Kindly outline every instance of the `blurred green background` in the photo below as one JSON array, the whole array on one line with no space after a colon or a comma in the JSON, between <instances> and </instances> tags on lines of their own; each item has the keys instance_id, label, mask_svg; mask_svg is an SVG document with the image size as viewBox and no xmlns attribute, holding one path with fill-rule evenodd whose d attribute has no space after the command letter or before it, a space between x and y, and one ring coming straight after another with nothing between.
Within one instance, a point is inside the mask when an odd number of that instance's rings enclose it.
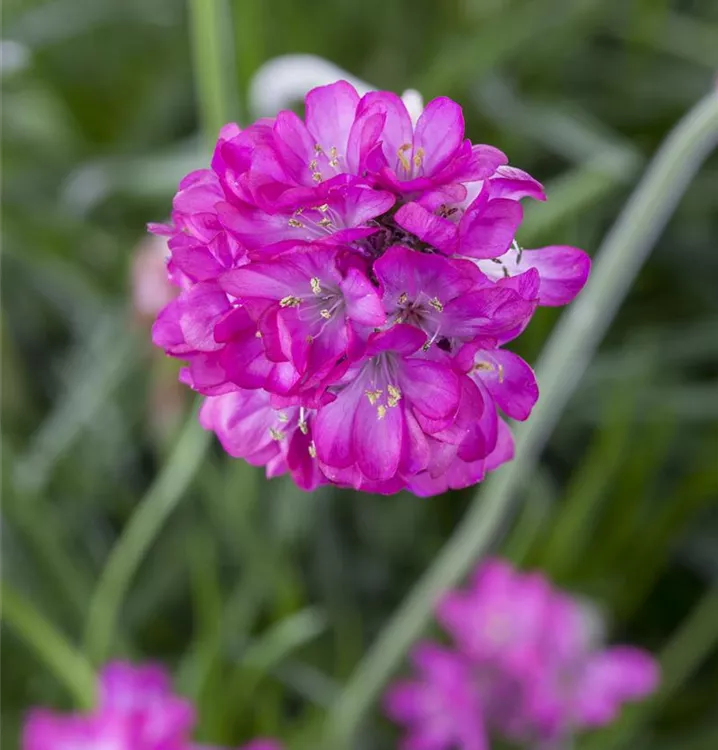
<instances>
[{"instance_id":1,"label":"blurred green background","mask_svg":"<svg viewBox=\"0 0 718 750\"><path fill-rule=\"evenodd\" d=\"M305 495L283 479L267 483L260 472L228 457L196 430L181 432L192 402L174 383L177 368L149 345L149 322L131 309L130 270L147 221L165 219L178 178L205 160L194 86L190 15L181 0L5 0L3 7L2 109L3 223L2 330L3 576L23 623L3 630L2 748L15 748L22 716L31 704L70 708L82 672L52 637L59 634L88 658L162 659L173 668L179 689L199 701L201 740L235 745L257 734L279 736L292 748L313 747L325 712L390 614L434 558L477 490L426 500L406 495L379 497L329 489ZM663 656L667 682L658 699L626 714L619 726L577 747L695 750L718 748L718 281L718 160L714 154L691 184L549 442L540 465L521 493L520 511L491 548L522 565L542 567L560 584L596 599L606 612L612 638L631 640ZM234 0L225 7L222 67L228 112L244 124L251 115L248 86L259 66L276 55L300 52L322 55L379 88L451 96L464 106L470 138L496 145L548 186L549 204L530 206L520 237L523 245L576 244L593 253L669 128L714 85L718 65L718 4L713 0ZM89 606L109 554L148 493L169 517L145 519L147 554L121 599L115 631L101 599L87 637ZM542 308L517 348L533 362L559 313ZM361 731L361 748L393 748L397 732L375 711ZM159 481L181 433L180 456Z\"/></svg>"}]
</instances>

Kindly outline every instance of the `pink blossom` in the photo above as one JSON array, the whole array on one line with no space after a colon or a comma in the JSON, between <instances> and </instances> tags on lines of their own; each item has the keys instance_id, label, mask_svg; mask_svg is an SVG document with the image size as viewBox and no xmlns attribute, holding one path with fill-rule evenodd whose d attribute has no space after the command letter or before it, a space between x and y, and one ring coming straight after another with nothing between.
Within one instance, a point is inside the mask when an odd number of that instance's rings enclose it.
<instances>
[{"instance_id":1,"label":"pink blossom","mask_svg":"<svg viewBox=\"0 0 718 750\"><path fill-rule=\"evenodd\" d=\"M473 688L471 671L467 663L451 650L427 642L417 647L412 654L412 662L419 674L418 680L403 680L394 684L385 699L384 704L387 715L396 722L407 726L407 733L399 745L403 750L451 750L457 747L467 750L489 750L489 744L485 735L482 708L478 693Z\"/></svg>"},{"instance_id":2,"label":"pink blossom","mask_svg":"<svg viewBox=\"0 0 718 750\"><path fill-rule=\"evenodd\" d=\"M187 750L188 736L195 723L194 709L188 701L172 693L169 677L163 669L155 665L135 666L122 663L111 663L102 670L99 679L99 697L97 706L91 714L58 715L42 709L31 711L24 728L22 743L23 750Z\"/></svg>"},{"instance_id":3,"label":"pink blossom","mask_svg":"<svg viewBox=\"0 0 718 750\"><path fill-rule=\"evenodd\" d=\"M448 592L439 603L436 616L454 641L450 648L442 649L423 643L414 655L417 677L393 685L386 697L388 715L407 726L406 745L440 750L445 747L460 748L488 747L488 733L512 742L547 748L559 747L576 733L613 722L624 703L644 698L656 689L659 677L658 666L649 653L631 646L602 647L601 637L602 621L593 607L556 589L541 573L520 573L501 560L488 560L477 569L467 589ZM437 717L439 711L456 733L437 734ZM465 706L473 706L474 724L465 722Z\"/></svg>"},{"instance_id":4,"label":"pink blossom","mask_svg":"<svg viewBox=\"0 0 718 750\"><path fill-rule=\"evenodd\" d=\"M241 389L220 396L208 397L201 408L200 421L205 429L213 430L229 455L243 458L252 465L266 467L267 476L271 478L288 472L302 489L309 490L326 481L315 460L316 450L313 440L313 416L301 407L292 406L273 408L270 395L262 389Z\"/></svg>"},{"instance_id":5,"label":"pink blossom","mask_svg":"<svg viewBox=\"0 0 718 750\"><path fill-rule=\"evenodd\" d=\"M169 281L167 271L167 261L169 254L166 240L160 236L145 238L133 251L131 271L131 288L133 309L138 318L152 320L176 296L178 291Z\"/></svg>"},{"instance_id":6,"label":"pink blossom","mask_svg":"<svg viewBox=\"0 0 718 750\"><path fill-rule=\"evenodd\" d=\"M116 662L106 665L99 675L99 694L96 707L87 714L59 714L43 709L35 709L30 712L24 725L21 742L21 750L225 750L219 747L192 743L190 736L195 724L195 710L189 701L174 694L168 673L156 664L136 666L126 663ZM269 739L256 739L238 750L282 750L281 744Z\"/></svg>"},{"instance_id":7,"label":"pink blossom","mask_svg":"<svg viewBox=\"0 0 718 750\"><path fill-rule=\"evenodd\" d=\"M538 393L530 367L504 347L527 327L538 304L564 304L574 297L586 281L590 262L582 250L560 246L522 251L516 240L524 198L545 199L541 185L492 146L472 144L465 136L461 106L443 96L435 99L413 120L399 96L375 91L360 97L349 83L343 81L308 92L304 120L288 110L243 129L231 124L222 129L209 169L193 172L180 183L169 225L151 225L152 232L168 237L170 279L182 292L157 315L152 339L171 356L187 362L179 379L209 399L202 418L231 454L265 466L270 477L288 471L307 490L324 481L387 494L406 488L421 495L472 485L513 456L513 441L503 418L528 419ZM287 430L277 427L278 413L288 417Z\"/></svg>"}]
</instances>

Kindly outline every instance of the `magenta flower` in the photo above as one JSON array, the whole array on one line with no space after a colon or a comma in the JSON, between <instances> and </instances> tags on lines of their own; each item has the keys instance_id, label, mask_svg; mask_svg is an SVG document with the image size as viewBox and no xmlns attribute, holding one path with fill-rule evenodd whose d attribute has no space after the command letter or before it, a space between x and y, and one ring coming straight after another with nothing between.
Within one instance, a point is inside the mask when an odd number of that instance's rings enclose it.
<instances>
[{"instance_id":1,"label":"magenta flower","mask_svg":"<svg viewBox=\"0 0 718 750\"><path fill-rule=\"evenodd\" d=\"M422 644L412 652L412 661L420 676L418 681L409 680L397 682L386 696L385 711L393 721L407 725L407 733L398 747L404 750L451 750L458 747L467 750L488 750L489 746L485 733L482 708L478 693L474 690L471 670L465 661L450 650L433 644Z\"/></svg>"},{"instance_id":2,"label":"magenta flower","mask_svg":"<svg viewBox=\"0 0 718 750\"><path fill-rule=\"evenodd\" d=\"M583 251L560 246L523 251L516 241L524 198L545 199L540 183L511 165L498 149L466 140L461 106L446 98L434 99L413 122L400 98L388 92L372 92L361 98L350 84L342 81L307 93L305 120L287 111L243 129L231 124L222 129L209 169L193 173L180 182L169 225L151 225L150 230L168 238L170 279L182 292L157 315L152 340L169 355L186 361L179 379L209 399L202 413L202 425L216 432L229 453L266 468L269 477L288 471L305 490L325 482L388 494L407 488L422 496L471 485L513 456L513 441L502 416L526 420L538 395L531 368L504 346L524 331L538 305L567 304L585 283L590 263Z\"/></svg>"},{"instance_id":3,"label":"magenta flower","mask_svg":"<svg viewBox=\"0 0 718 750\"><path fill-rule=\"evenodd\" d=\"M173 693L169 676L163 668L155 665L134 666L126 663L116 662L105 666L99 677L99 695L97 705L91 713L61 715L42 709L33 709L27 718L22 735L21 750L223 750L225 749L192 743L190 736L195 724L195 711L190 702ZM282 750L281 745L273 740L255 739L240 750Z\"/></svg>"},{"instance_id":4,"label":"magenta flower","mask_svg":"<svg viewBox=\"0 0 718 750\"><path fill-rule=\"evenodd\" d=\"M418 328L404 324L395 324L386 331L371 334L359 360L350 364L336 385L329 390L334 400L319 409L315 421L317 457L325 474L334 481L364 489L370 486L379 492L381 483L416 474L428 465L429 452L426 434L440 425L452 423L459 401L459 384L457 375L450 366L434 362L420 355L428 339Z\"/></svg>"},{"instance_id":5,"label":"magenta flower","mask_svg":"<svg viewBox=\"0 0 718 750\"><path fill-rule=\"evenodd\" d=\"M576 733L613 722L624 703L642 699L655 690L659 679L657 662L646 652L630 646L601 647L601 617L588 605L552 587L549 581L539 573L518 573L503 561L489 560L478 568L467 590L450 591L439 603L437 617L453 640L453 648L441 648L426 644L418 646L414 655L417 677L396 683L387 693L385 705L388 715L406 727L406 746L435 750L489 747L489 736L496 736L510 742L545 748L559 748Z\"/></svg>"},{"instance_id":6,"label":"magenta flower","mask_svg":"<svg viewBox=\"0 0 718 750\"><path fill-rule=\"evenodd\" d=\"M111 663L102 670L99 679L99 696L97 708L89 715L58 715L42 709L31 711L24 728L22 743L23 750L187 750L189 745L188 736L195 723L194 709L188 701L173 694L169 677L163 669L155 665L135 666L122 663Z\"/></svg>"},{"instance_id":7,"label":"magenta flower","mask_svg":"<svg viewBox=\"0 0 718 750\"><path fill-rule=\"evenodd\" d=\"M301 407L291 406L273 408L270 395L262 389L232 391L224 395L207 398L201 409L200 420L203 427L216 433L222 445L229 455L240 458L255 466L265 466L269 478L289 472L298 486L308 491L327 481L318 466L313 438L313 414Z\"/></svg>"}]
</instances>

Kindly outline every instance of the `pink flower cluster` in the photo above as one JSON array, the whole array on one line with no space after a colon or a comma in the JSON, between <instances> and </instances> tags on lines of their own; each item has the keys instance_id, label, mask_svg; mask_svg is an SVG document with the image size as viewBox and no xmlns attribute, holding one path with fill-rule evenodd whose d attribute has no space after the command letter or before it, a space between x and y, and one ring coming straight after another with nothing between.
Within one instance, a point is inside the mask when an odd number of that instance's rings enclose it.
<instances>
[{"instance_id":1,"label":"pink flower cluster","mask_svg":"<svg viewBox=\"0 0 718 750\"><path fill-rule=\"evenodd\" d=\"M201 415L202 425L216 432L227 453L265 467L269 477L289 471L300 488L311 489L324 482L387 494L406 488L422 496L471 485L513 455L512 437L498 410L515 419L527 419L539 392L530 366L502 346L523 332L537 306L569 303L586 281L590 263L583 251L562 245L523 251L514 238L522 219L521 198L545 199L541 185L528 174L510 166L501 150L465 140L462 107L445 97L432 100L414 123L400 97L388 92L371 92L361 98L350 84L342 81L308 92L304 121L288 110L241 130L233 124L222 129L209 169L191 173L180 184L169 225L150 225L150 230L169 239L169 277L183 292L160 313L153 329L154 342L172 356L187 360L180 379L207 397Z\"/></svg>"},{"instance_id":2,"label":"pink flower cluster","mask_svg":"<svg viewBox=\"0 0 718 750\"><path fill-rule=\"evenodd\" d=\"M102 671L99 680L99 698L97 707L91 713L61 715L42 709L36 709L31 712L24 727L21 750L222 750L192 743L189 736L195 722L195 712L190 702L173 694L169 677L163 669L155 665L135 666L120 662L108 664ZM255 740L241 750L282 750L279 744L271 740Z\"/></svg>"},{"instance_id":3,"label":"pink flower cluster","mask_svg":"<svg viewBox=\"0 0 718 750\"><path fill-rule=\"evenodd\" d=\"M386 695L385 706L389 716L408 728L402 746L408 750L489 750L489 737L499 737L509 742L549 750L565 747L576 732L612 723L623 703L643 698L655 690L659 677L657 664L648 652L629 646L601 647L601 619L589 606L552 587L549 581L539 573L518 573L503 561L491 560L478 568L467 590L449 592L438 605L438 619L454 641L450 648L427 642L419 645L411 656L418 676L395 684Z\"/></svg>"}]
</instances>

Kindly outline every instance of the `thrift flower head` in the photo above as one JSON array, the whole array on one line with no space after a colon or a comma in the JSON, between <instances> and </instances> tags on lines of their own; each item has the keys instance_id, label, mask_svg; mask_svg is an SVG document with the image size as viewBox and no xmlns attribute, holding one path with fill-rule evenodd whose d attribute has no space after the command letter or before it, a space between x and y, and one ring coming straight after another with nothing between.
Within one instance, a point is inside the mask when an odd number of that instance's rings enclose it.
<instances>
[{"instance_id":1,"label":"thrift flower head","mask_svg":"<svg viewBox=\"0 0 718 750\"><path fill-rule=\"evenodd\" d=\"M442 96L411 117L402 99L389 92L370 92L361 98L349 83L341 81L308 92L304 120L289 110L241 129L232 123L221 131L209 169L191 173L179 185L169 224L149 226L169 242L168 275L181 294L158 313L152 339L170 355L186 361L180 380L207 397L201 419L205 428L214 430L229 453L266 468L268 477L287 472L306 490L326 482L386 494L406 488L422 496L470 485L513 456L512 437L500 414L526 420L539 393L530 366L503 346L523 332L538 305L565 305L581 290L589 272L589 260L582 250L561 246L525 251L514 239L522 218L522 198L545 199L540 183L512 166L498 149L466 140L461 106Z\"/></svg>"},{"instance_id":2,"label":"thrift flower head","mask_svg":"<svg viewBox=\"0 0 718 750\"><path fill-rule=\"evenodd\" d=\"M57 714L44 709L34 709L29 715L24 727L21 746L22 750L223 750L192 744L190 735L195 723L195 712L190 702L172 693L169 676L163 669L155 665L135 666L119 662L106 665L99 677L97 707L88 714ZM280 746L269 740L255 740L243 750L281 750Z\"/></svg>"},{"instance_id":3,"label":"thrift flower head","mask_svg":"<svg viewBox=\"0 0 718 750\"><path fill-rule=\"evenodd\" d=\"M412 657L418 676L394 684L384 702L389 715L408 729L402 746L430 750L489 748L489 736L548 750L561 747L578 732L614 722L623 703L644 698L658 686L658 665L648 653L630 646L603 647L601 640L601 621L595 610L553 587L540 573L518 573L502 561L487 561L476 572L467 590L449 592L440 603L436 615L454 642L450 649L427 643L418 646Z\"/></svg>"}]
</instances>

